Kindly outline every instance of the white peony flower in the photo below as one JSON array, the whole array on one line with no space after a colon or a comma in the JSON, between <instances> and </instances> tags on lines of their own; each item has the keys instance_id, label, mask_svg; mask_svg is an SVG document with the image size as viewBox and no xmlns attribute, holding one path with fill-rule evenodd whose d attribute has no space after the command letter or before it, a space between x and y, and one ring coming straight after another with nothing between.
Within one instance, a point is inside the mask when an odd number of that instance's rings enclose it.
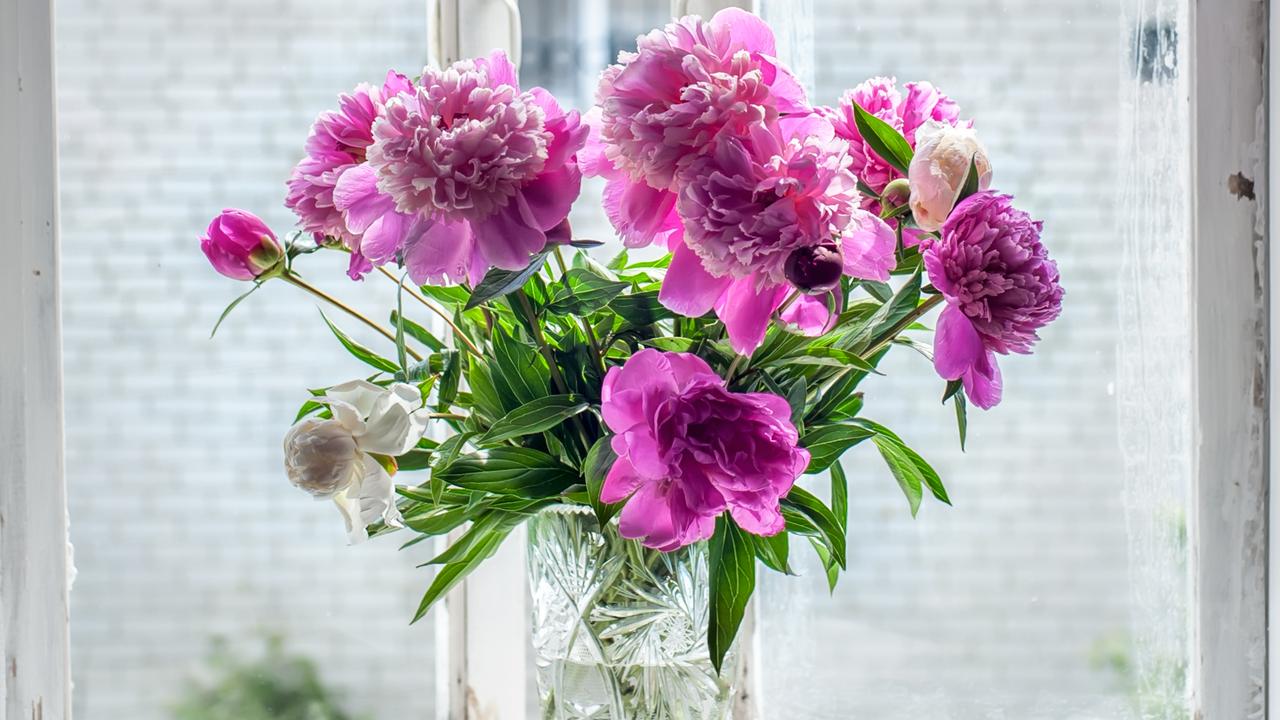
<instances>
[{"instance_id":1,"label":"white peony flower","mask_svg":"<svg viewBox=\"0 0 1280 720\"><path fill-rule=\"evenodd\" d=\"M415 386L396 382L386 388L361 380L356 380L333 387L319 401L329 405L333 419L306 418L293 425L284 438L285 466L290 482L319 499L334 499L347 525L349 541L354 544L367 539L366 526L379 520L396 527L401 526L401 518L395 504L395 493L390 475L374 455L399 456L411 450L425 434L429 412L422 408L422 396Z\"/></svg>"},{"instance_id":2,"label":"white peony flower","mask_svg":"<svg viewBox=\"0 0 1280 720\"><path fill-rule=\"evenodd\" d=\"M985 149L973 128L949 125L930 120L916 132L917 144L913 158L909 166L910 204L917 226L926 231L936 231L940 229L955 205L967 178L971 161L975 164L979 177L979 190L985 190L991 185L992 169Z\"/></svg>"}]
</instances>

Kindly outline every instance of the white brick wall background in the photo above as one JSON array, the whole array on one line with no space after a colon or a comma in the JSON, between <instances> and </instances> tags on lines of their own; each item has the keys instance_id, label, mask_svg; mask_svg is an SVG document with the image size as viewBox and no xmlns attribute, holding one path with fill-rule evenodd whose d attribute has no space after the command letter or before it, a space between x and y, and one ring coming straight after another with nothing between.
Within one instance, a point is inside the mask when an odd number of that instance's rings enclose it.
<instances>
[{"instance_id":1,"label":"white brick wall background","mask_svg":"<svg viewBox=\"0 0 1280 720\"><path fill-rule=\"evenodd\" d=\"M73 540L80 572L72 597L76 713L86 720L162 719L217 633L242 638L281 632L290 648L318 660L351 706L378 718L429 717L434 683L431 622L406 627L429 576L413 567L422 554L397 553L395 539L348 549L338 512L290 487L281 471L280 441L308 387L324 386L366 374L328 335L312 302L281 282L264 288L229 318L214 342L207 335L223 306L245 288L212 272L195 243L209 219L225 205L253 209L282 231L292 225L282 186L316 114L359 81L379 79L388 67L419 68L425 61L425 13L419 0L344 3L331 0L62 0L57 7L62 197L68 465ZM300 265L326 287L371 309L392 306L391 283L351 284L321 255Z\"/></svg>"},{"instance_id":2,"label":"white brick wall background","mask_svg":"<svg viewBox=\"0 0 1280 720\"><path fill-rule=\"evenodd\" d=\"M209 270L194 243L207 220L224 205L254 209L282 230L292 223L281 203L284 180L315 114L331 105L335 94L394 67L412 70L426 58L422 2L138 0L61 0L58 9L68 461L72 527L80 573L72 596L77 715L88 720L161 719L213 636L283 632L290 647L317 659L353 707L375 718L429 717L433 683L431 624L404 626L428 578L392 541L347 549L336 512L289 487L279 468L278 441L307 388L361 375L327 335L311 303L284 284L266 287L232 315L214 342L206 336L222 307L242 288ZM767 718L1130 718L1122 683L1090 660L1098 644L1124 638L1128 621L1126 544L1113 382L1117 339L1116 157L1126 48L1118 1L1002 0L862 2L815 0L817 100L827 102L872 73L935 80L975 119L996 164L996 181L1046 222L1048 247L1059 261L1068 293L1064 317L1047 331L1035 357L1005 361L1006 401L995 412L971 412L969 452L960 455L950 409L936 403L942 389L924 359L902 350L872 386L866 413L896 429L931 459L948 482L955 508L927 501L917 521L869 447L852 460L850 568L832 602L816 576L771 580L763 591ZM393 301L390 283L350 284L319 255L301 265L324 286L373 310ZM642 16L615 8L622 23Z\"/></svg>"}]
</instances>

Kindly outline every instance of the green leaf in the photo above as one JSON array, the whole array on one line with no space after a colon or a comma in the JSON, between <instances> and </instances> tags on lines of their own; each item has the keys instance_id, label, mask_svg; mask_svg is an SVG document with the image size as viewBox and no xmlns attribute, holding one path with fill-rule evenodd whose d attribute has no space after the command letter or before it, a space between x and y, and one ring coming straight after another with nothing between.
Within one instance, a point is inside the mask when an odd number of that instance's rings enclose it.
<instances>
[{"instance_id":1,"label":"green leaf","mask_svg":"<svg viewBox=\"0 0 1280 720\"><path fill-rule=\"evenodd\" d=\"M552 313L586 315L606 306L628 287L628 284L609 280L590 270L583 268L572 268L566 273L547 308Z\"/></svg>"},{"instance_id":2,"label":"green leaf","mask_svg":"<svg viewBox=\"0 0 1280 720\"><path fill-rule=\"evenodd\" d=\"M293 421L296 423L308 415L312 413L327 407L325 404L313 400L309 400L303 403Z\"/></svg>"},{"instance_id":3,"label":"green leaf","mask_svg":"<svg viewBox=\"0 0 1280 720\"><path fill-rule=\"evenodd\" d=\"M442 286L424 285L419 288L423 294L447 305L456 306L465 305L471 296L463 287L457 286Z\"/></svg>"},{"instance_id":4,"label":"green leaf","mask_svg":"<svg viewBox=\"0 0 1280 720\"><path fill-rule=\"evenodd\" d=\"M495 328L493 339L494 358L490 366L493 383L507 412L548 394L550 382L550 371L546 360L535 348L516 339L500 329Z\"/></svg>"},{"instance_id":5,"label":"green leaf","mask_svg":"<svg viewBox=\"0 0 1280 720\"><path fill-rule=\"evenodd\" d=\"M401 369L395 362L378 355L352 339L330 321L323 311L320 311L323 319L335 336L348 352L356 358L369 365L384 372L394 374Z\"/></svg>"},{"instance_id":6,"label":"green leaf","mask_svg":"<svg viewBox=\"0 0 1280 720\"><path fill-rule=\"evenodd\" d=\"M697 341L691 338L677 337L656 337L640 341L642 345L653 347L666 352L687 352L691 350Z\"/></svg>"},{"instance_id":7,"label":"green leaf","mask_svg":"<svg viewBox=\"0 0 1280 720\"><path fill-rule=\"evenodd\" d=\"M951 503L941 480L934 469L918 454L903 443L901 439L891 433L878 433L873 440L890 470L902 489L908 500L913 517L917 514L923 495L923 488L927 486L931 492L940 502Z\"/></svg>"},{"instance_id":8,"label":"green leaf","mask_svg":"<svg viewBox=\"0 0 1280 720\"><path fill-rule=\"evenodd\" d=\"M821 542L818 538L810 537L809 540L824 567L829 588L829 591L833 592L837 584L840 569L839 565L835 563L829 548Z\"/></svg>"},{"instance_id":9,"label":"green leaf","mask_svg":"<svg viewBox=\"0 0 1280 720\"><path fill-rule=\"evenodd\" d=\"M479 445L494 445L515 437L543 432L559 425L567 419L586 410L590 406L580 395L551 395L534 400L510 412L493 424L487 432L476 441Z\"/></svg>"},{"instance_id":10,"label":"green leaf","mask_svg":"<svg viewBox=\"0 0 1280 720\"><path fill-rule=\"evenodd\" d=\"M849 424L834 424L814 428L810 427L801 440L801 444L810 452L811 458L810 463L805 472L809 474L817 474L827 469L847 450L867 439L873 437L875 433L859 425Z\"/></svg>"},{"instance_id":11,"label":"green leaf","mask_svg":"<svg viewBox=\"0 0 1280 720\"><path fill-rule=\"evenodd\" d=\"M833 367L851 367L866 372L882 375L870 362L851 352L837 348L819 345L811 345L803 350L804 354L776 359L760 366L765 367L797 365L815 365Z\"/></svg>"},{"instance_id":12,"label":"green leaf","mask_svg":"<svg viewBox=\"0 0 1280 720\"><path fill-rule=\"evenodd\" d=\"M795 575L789 564L789 535L785 531L769 537L757 536L751 536L755 549L756 556L768 567L773 570L788 575Z\"/></svg>"},{"instance_id":13,"label":"green leaf","mask_svg":"<svg viewBox=\"0 0 1280 720\"><path fill-rule=\"evenodd\" d=\"M904 175L908 175L908 168L913 156L913 150L901 133L887 123L855 104L855 123L861 137L875 153Z\"/></svg>"},{"instance_id":14,"label":"green leaf","mask_svg":"<svg viewBox=\"0 0 1280 720\"><path fill-rule=\"evenodd\" d=\"M498 447L484 452L459 457L442 470L436 471L436 476L448 484L469 489L534 499L555 496L578 481L579 475L577 471L543 452L527 448L511 447Z\"/></svg>"},{"instance_id":15,"label":"green leaf","mask_svg":"<svg viewBox=\"0 0 1280 720\"><path fill-rule=\"evenodd\" d=\"M716 532L711 538L709 552L710 597L709 607L708 646L711 661L717 672L721 671L723 660L734 640L745 614L746 607L755 588L755 554L752 541L727 515L722 514L717 520Z\"/></svg>"},{"instance_id":16,"label":"green leaf","mask_svg":"<svg viewBox=\"0 0 1280 720\"><path fill-rule=\"evenodd\" d=\"M226 307L220 315L213 328L210 334L211 339L215 336L217 331L222 323L231 312L244 300L261 287L261 283L255 283L249 290L237 297L229 304Z\"/></svg>"},{"instance_id":17,"label":"green leaf","mask_svg":"<svg viewBox=\"0 0 1280 720\"><path fill-rule=\"evenodd\" d=\"M830 549L835 560L842 568L846 567L846 540L843 528L833 512L818 498L811 493L797 486L793 486L785 498L781 502L784 511L790 511L804 516L815 529L819 530L818 535Z\"/></svg>"},{"instance_id":18,"label":"green leaf","mask_svg":"<svg viewBox=\"0 0 1280 720\"><path fill-rule=\"evenodd\" d=\"M808 388L807 380L801 375L793 383L785 395L792 412L791 421L798 428L802 428L806 407Z\"/></svg>"},{"instance_id":19,"label":"green leaf","mask_svg":"<svg viewBox=\"0 0 1280 720\"><path fill-rule=\"evenodd\" d=\"M862 287L866 289L870 295L882 303L887 302L892 298L894 293L892 288L888 283L864 280L859 283Z\"/></svg>"},{"instance_id":20,"label":"green leaf","mask_svg":"<svg viewBox=\"0 0 1280 720\"><path fill-rule=\"evenodd\" d=\"M436 451L432 449L420 448L414 448L406 453L395 458L398 471L414 471L429 468Z\"/></svg>"},{"instance_id":21,"label":"green leaf","mask_svg":"<svg viewBox=\"0 0 1280 720\"><path fill-rule=\"evenodd\" d=\"M604 503L600 498L606 476L618 457L612 448L610 436L602 436L593 445L589 451L583 464L583 474L590 502L602 528L622 509L622 503Z\"/></svg>"},{"instance_id":22,"label":"green leaf","mask_svg":"<svg viewBox=\"0 0 1280 720\"><path fill-rule=\"evenodd\" d=\"M472 292L463 309L469 310L493 299L504 296L520 288L533 276L540 270L553 248L547 248L532 256L528 265L523 269L518 271L504 270L496 268L490 270Z\"/></svg>"},{"instance_id":23,"label":"green leaf","mask_svg":"<svg viewBox=\"0 0 1280 720\"><path fill-rule=\"evenodd\" d=\"M471 542L466 553L455 561L447 563L439 569L433 581L426 592L411 622L416 622L422 618L436 602L485 560L494 555L507 535L523 520L524 516L512 516L514 521L497 527L488 528Z\"/></svg>"},{"instance_id":24,"label":"green leaf","mask_svg":"<svg viewBox=\"0 0 1280 720\"><path fill-rule=\"evenodd\" d=\"M858 338L858 349L878 344L885 339L886 334L894 331L897 325L907 317L919 305L922 276L918 268L889 302L885 303L871 318Z\"/></svg>"},{"instance_id":25,"label":"green leaf","mask_svg":"<svg viewBox=\"0 0 1280 720\"><path fill-rule=\"evenodd\" d=\"M954 396L953 401L955 411L961 449L964 453L967 439L967 402L964 394L961 393Z\"/></svg>"},{"instance_id":26,"label":"green leaf","mask_svg":"<svg viewBox=\"0 0 1280 720\"><path fill-rule=\"evenodd\" d=\"M399 312L393 310L390 317L391 324L397 326L402 324L404 333L421 343L435 353L445 349L446 345L423 327L407 317L403 317Z\"/></svg>"},{"instance_id":27,"label":"green leaf","mask_svg":"<svg viewBox=\"0 0 1280 720\"><path fill-rule=\"evenodd\" d=\"M976 164L976 153L971 159L965 181L956 199L956 206L965 199L979 191L980 185L980 176Z\"/></svg>"},{"instance_id":28,"label":"green leaf","mask_svg":"<svg viewBox=\"0 0 1280 720\"><path fill-rule=\"evenodd\" d=\"M833 463L830 468L831 484L831 495L832 499L831 506L832 512L840 526L841 530L847 533L848 515L848 488L847 477L840 463Z\"/></svg>"},{"instance_id":29,"label":"green leaf","mask_svg":"<svg viewBox=\"0 0 1280 720\"><path fill-rule=\"evenodd\" d=\"M670 317L674 314L659 302L657 291L645 291L618 296L611 301L608 307L632 325L640 327L651 325L660 320Z\"/></svg>"},{"instance_id":30,"label":"green leaf","mask_svg":"<svg viewBox=\"0 0 1280 720\"><path fill-rule=\"evenodd\" d=\"M446 412L451 407L457 397L462 367L462 358L460 352L455 350L444 350L439 353L442 359L442 366L440 379L437 391L437 411Z\"/></svg>"}]
</instances>

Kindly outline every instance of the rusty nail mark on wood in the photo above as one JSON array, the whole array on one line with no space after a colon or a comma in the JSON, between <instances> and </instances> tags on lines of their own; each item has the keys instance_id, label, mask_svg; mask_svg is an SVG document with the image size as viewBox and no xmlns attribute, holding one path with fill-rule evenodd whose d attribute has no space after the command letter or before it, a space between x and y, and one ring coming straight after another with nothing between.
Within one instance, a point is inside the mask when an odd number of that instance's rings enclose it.
<instances>
[{"instance_id":1,"label":"rusty nail mark on wood","mask_svg":"<svg viewBox=\"0 0 1280 720\"><path fill-rule=\"evenodd\" d=\"M10 657L8 665L9 673L10 677L16 679L17 675L17 664L16 657Z\"/></svg>"},{"instance_id":2,"label":"rusty nail mark on wood","mask_svg":"<svg viewBox=\"0 0 1280 720\"><path fill-rule=\"evenodd\" d=\"M1228 191L1240 198L1250 200L1255 200L1254 181L1246 177L1241 173L1237 172L1228 177Z\"/></svg>"}]
</instances>

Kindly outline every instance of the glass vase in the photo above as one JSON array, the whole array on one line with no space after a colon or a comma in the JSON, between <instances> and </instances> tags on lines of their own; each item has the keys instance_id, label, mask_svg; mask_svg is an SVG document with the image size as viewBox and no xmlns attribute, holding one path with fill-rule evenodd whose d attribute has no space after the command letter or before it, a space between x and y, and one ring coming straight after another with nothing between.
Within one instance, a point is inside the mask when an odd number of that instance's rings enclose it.
<instances>
[{"instance_id":1,"label":"glass vase","mask_svg":"<svg viewBox=\"0 0 1280 720\"><path fill-rule=\"evenodd\" d=\"M725 720L729 715L738 654L731 650L719 675L709 660L706 639L708 620L708 550L705 542L664 554L619 536L616 519L602 529L592 510L579 506L558 506L544 510L529 521L528 564L532 604L532 639L543 720Z\"/></svg>"}]
</instances>

